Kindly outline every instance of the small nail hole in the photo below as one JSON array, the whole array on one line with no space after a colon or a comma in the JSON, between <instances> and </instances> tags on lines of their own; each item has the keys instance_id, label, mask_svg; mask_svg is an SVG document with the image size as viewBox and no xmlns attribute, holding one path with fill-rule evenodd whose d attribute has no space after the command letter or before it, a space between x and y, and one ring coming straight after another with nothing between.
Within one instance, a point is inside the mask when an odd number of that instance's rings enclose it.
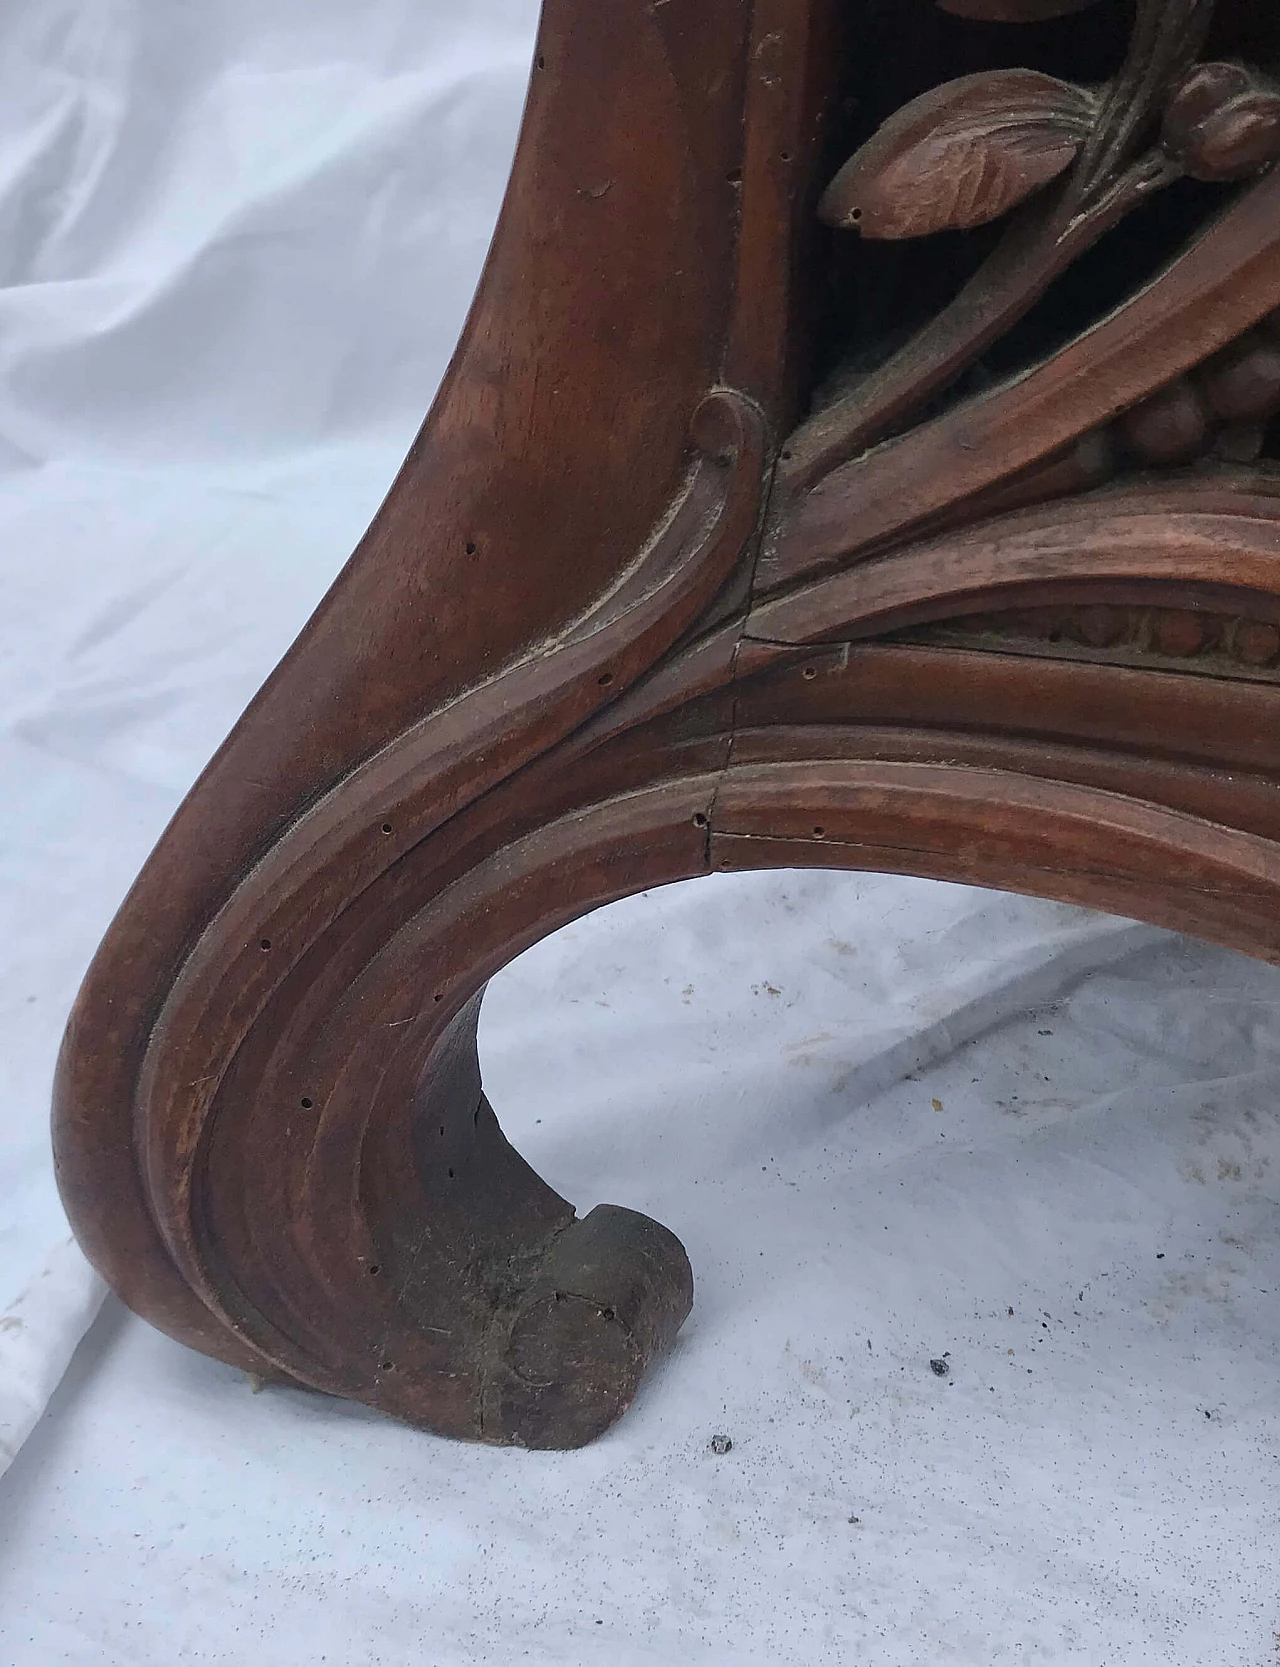
<instances>
[{"instance_id":1,"label":"small nail hole","mask_svg":"<svg viewBox=\"0 0 1280 1667\"><path fill-rule=\"evenodd\" d=\"M709 825L708 817L703 813L699 812L694 814L692 820L695 827L704 828Z\"/></svg>"},{"instance_id":2,"label":"small nail hole","mask_svg":"<svg viewBox=\"0 0 1280 1667\"><path fill-rule=\"evenodd\" d=\"M260 948L264 951L270 950L271 946L271 940L265 937L260 940Z\"/></svg>"},{"instance_id":3,"label":"small nail hole","mask_svg":"<svg viewBox=\"0 0 1280 1667\"><path fill-rule=\"evenodd\" d=\"M598 684L603 687L610 685L613 681L613 674L610 672L605 672L598 677Z\"/></svg>"},{"instance_id":4,"label":"small nail hole","mask_svg":"<svg viewBox=\"0 0 1280 1667\"><path fill-rule=\"evenodd\" d=\"M389 1360L383 1360L380 1364L380 1369L383 1371L390 1371L394 1370L394 1362L388 1359Z\"/></svg>"},{"instance_id":5,"label":"small nail hole","mask_svg":"<svg viewBox=\"0 0 1280 1667\"><path fill-rule=\"evenodd\" d=\"M368 1273L372 1276L376 1276L380 1274L381 1270L379 1264L372 1264L368 1269Z\"/></svg>"},{"instance_id":6,"label":"small nail hole","mask_svg":"<svg viewBox=\"0 0 1280 1667\"><path fill-rule=\"evenodd\" d=\"M861 221L863 217L863 211L859 208L854 208L851 213L850 219L855 224Z\"/></svg>"},{"instance_id":7,"label":"small nail hole","mask_svg":"<svg viewBox=\"0 0 1280 1667\"><path fill-rule=\"evenodd\" d=\"M783 461L790 461L793 456L792 450L788 448L789 449L783 449L780 455Z\"/></svg>"},{"instance_id":8,"label":"small nail hole","mask_svg":"<svg viewBox=\"0 0 1280 1667\"><path fill-rule=\"evenodd\" d=\"M781 161L785 163L790 162L792 158L792 152L783 150L779 153Z\"/></svg>"},{"instance_id":9,"label":"small nail hole","mask_svg":"<svg viewBox=\"0 0 1280 1667\"><path fill-rule=\"evenodd\" d=\"M455 1178L455 1170L451 1167L447 1169L447 1176L451 1179Z\"/></svg>"},{"instance_id":10,"label":"small nail hole","mask_svg":"<svg viewBox=\"0 0 1280 1667\"><path fill-rule=\"evenodd\" d=\"M382 825L382 831L384 835L392 833L392 825L388 822L384 822Z\"/></svg>"},{"instance_id":11,"label":"small nail hole","mask_svg":"<svg viewBox=\"0 0 1280 1667\"><path fill-rule=\"evenodd\" d=\"M305 1096L301 1098L300 1104L303 1109L312 1109L314 1102L310 1097Z\"/></svg>"},{"instance_id":12,"label":"small nail hole","mask_svg":"<svg viewBox=\"0 0 1280 1667\"><path fill-rule=\"evenodd\" d=\"M437 1003L441 1002L443 999L443 993L436 993L433 997L433 1001Z\"/></svg>"},{"instance_id":13,"label":"small nail hole","mask_svg":"<svg viewBox=\"0 0 1280 1667\"><path fill-rule=\"evenodd\" d=\"M545 69L546 65L545 55L539 54L536 60L536 65L539 70Z\"/></svg>"},{"instance_id":14,"label":"small nail hole","mask_svg":"<svg viewBox=\"0 0 1280 1667\"><path fill-rule=\"evenodd\" d=\"M814 680L817 675L817 669L812 666L805 666L802 674L805 680Z\"/></svg>"},{"instance_id":15,"label":"small nail hole","mask_svg":"<svg viewBox=\"0 0 1280 1667\"><path fill-rule=\"evenodd\" d=\"M467 555L475 555L477 547L474 541L468 540L465 545L465 551Z\"/></svg>"},{"instance_id":16,"label":"small nail hole","mask_svg":"<svg viewBox=\"0 0 1280 1667\"><path fill-rule=\"evenodd\" d=\"M601 1317L605 1320L609 1322L616 1320L616 1311L611 1307L607 1307L601 1310Z\"/></svg>"},{"instance_id":17,"label":"small nail hole","mask_svg":"<svg viewBox=\"0 0 1280 1667\"><path fill-rule=\"evenodd\" d=\"M825 828L821 826L815 826L813 829L813 836L816 838L822 838L825 834Z\"/></svg>"}]
</instances>

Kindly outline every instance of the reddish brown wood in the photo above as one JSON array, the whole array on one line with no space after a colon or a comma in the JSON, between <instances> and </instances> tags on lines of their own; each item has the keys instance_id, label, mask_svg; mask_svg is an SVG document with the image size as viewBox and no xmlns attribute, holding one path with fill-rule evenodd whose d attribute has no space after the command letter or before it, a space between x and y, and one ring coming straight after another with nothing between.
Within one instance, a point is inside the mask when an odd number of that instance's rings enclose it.
<instances>
[{"instance_id":1,"label":"reddish brown wood","mask_svg":"<svg viewBox=\"0 0 1280 1667\"><path fill-rule=\"evenodd\" d=\"M934 42L934 60L876 66L901 93L880 134L856 129L868 38L885 14L856 0L546 0L521 143L493 249L454 363L404 469L351 563L176 815L103 943L71 1017L56 1084L54 1135L60 1183L81 1244L129 1304L175 1337L244 1368L343 1394L444 1434L549 1447L585 1442L618 1416L693 1300L688 1259L664 1227L612 1205L581 1219L507 1145L481 1087L474 1034L485 981L526 946L604 901L716 868L824 863L970 880L1118 910L1280 961L1280 478L1269 426L1280 407L1280 171L1271 170L1269 24L1257 6L1139 0L1125 55L1104 64L1113 8L1040 0L901 0ZM1148 269L1103 236L1164 201L1185 218ZM1087 311L1061 290L1047 340L1035 303L1087 260L1119 291ZM1008 59L1010 36L1042 55L1067 30L1095 79ZM950 261L957 283L921 318L908 305ZM994 248L959 231L1012 209Z\"/></svg>"},{"instance_id":2,"label":"reddish brown wood","mask_svg":"<svg viewBox=\"0 0 1280 1667\"><path fill-rule=\"evenodd\" d=\"M819 201L820 218L833 227L859 230L864 237L902 239L940 231L970 229L1000 217L1064 171L1077 157L1098 119L1099 99L1091 90L1028 70L1005 70L969 75L928 93L895 114L840 170Z\"/></svg>"},{"instance_id":3,"label":"reddish brown wood","mask_svg":"<svg viewBox=\"0 0 1280 1667\"><path fill-rule=\"evenodd\" d=\"M1162 129L1162 147L1193 178L1210 182L1246 178L1269 166L1280 154L1280 91L1272 80L1252 67L1235 63L1208 63L1199 65L1183 81L1167 104Z\"/></svg>"}]
</instances>

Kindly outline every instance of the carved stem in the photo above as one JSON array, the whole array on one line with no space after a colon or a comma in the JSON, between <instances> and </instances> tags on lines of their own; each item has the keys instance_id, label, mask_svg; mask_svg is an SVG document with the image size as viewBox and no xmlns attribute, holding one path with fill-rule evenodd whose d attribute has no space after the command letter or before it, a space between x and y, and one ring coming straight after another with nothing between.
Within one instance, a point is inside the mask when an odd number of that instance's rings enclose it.
<instances>
[{"instance_id":1,"label":"carved stem","mask_svg":"<svg viewBox=\"0 0 1280 1667\"><path fill-rule=\"evenodd\" d=\"M1131 211L1182 174L1181 166L1155 150L1117 174L1146 133L1162 90L1199 53L1211 20L1214 0L1142 0L1125 66L1108 92L1097 126L1069 180L1048 207L1033 209L1016 220L993 253L955 299L909 342L846 396L799 427L778 472L780 500L805 489L882 436L925 399L947 385L1026 314L1059 275Z\"/></svg>"},{"instance_id":2,"label":"carved stem","mask_svg":"<svg viewBox=\"0 0 1280 1667\"><path fill-rule=\"evenodd\" d=\"M1146 138L1166 87L1195 61L1204 45L1212 19L1215 0L1141 0L1125 65L1109 89L1096 128L1084 148L1069 189L1079 202L1104 188Z\"/></svg>"},{"instance_id":3,"label":"carved stem","mask_svg":"<svg viewBox=\"0 0 1280 1667\"><path fill-rule=\"evenodd\" d=\"M956 503L1042 460L1115 416L1120 408L1205 361L1280 305L1280 270L1276 211L1280 198L1280 170L1272 170L1166 270L1159 280L1030 373L988 391L831 471L812 491L772 506L769 540L757 569L757 596L813 573L884 548Z\"/></svg>"},{"instance_id":4,"label":"carved stem","mask_svg":"<svg viewBox=\"0 0 1280 1667\"><path fill-rule=\"evenodd\" d=\"M1177 178L1183 170L1159 153L1152 153L1135 164L1083 211L1075 212L1079 199L1070 181L1050 208L1034 210L1016 220L990 257L958 295L907 344L843 398L802 424L792 437L777 476L781 500L805 490L885 434L927 398L947 385L1023 317L1062 272L1136 207Z\"/></svg>"}]
</instances>

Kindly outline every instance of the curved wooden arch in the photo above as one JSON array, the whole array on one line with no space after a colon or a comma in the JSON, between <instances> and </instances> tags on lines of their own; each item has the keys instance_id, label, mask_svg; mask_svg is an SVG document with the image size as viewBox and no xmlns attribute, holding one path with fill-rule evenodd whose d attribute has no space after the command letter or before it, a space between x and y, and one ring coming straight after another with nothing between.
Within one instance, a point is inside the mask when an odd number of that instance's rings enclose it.
<instances>
[{"instance_id":1,"label":"curved wooden arch","mask_svg":"<svg viewBox=\"0 0 1280 1667\"><path fill-rule=\"evenodd\" d=\"M1095 428L1160 399L1169 375L1206 432L1247 451L1226 396L1268 418L1277 353L1253 327L1279 302L1274 169L1249 182L1141 294L1023 375L931 414L927 401L1087 243L1179 170L1135 149L1203 36L1209 0L1177 0L1183 35L1162 36L1154 0L1140 0L1130 62L1109 89L1074 176L1027 212L953 306L819 418L800 423L816 326L814 210L840 120L848 0L700 0L697 6L547 0L509 195L459 352L403 471L353 560L178 812L101 946L70 1018L54 1095L58 1180L81 1244L129 1305L175 1337L233 1364L355 1398L442 1434L543 1446L578 1445L616 1418L693 1300L689 1262L666 1228L610 1205L581 1220L508 1146L482 1092L474 1036L485 981L523 948L583 912L638 890L723 869L815 864L965 880L1116 910L1280 960L1280 493L1274 464L1187 455L1176 473L1125 454ZM998 651L887 635L995 609L1117 603L1193 620L1160 656L1140 632L1114 665L1012 638ZM1194 372L1250 331L1234 381ZM1201 642L1241 651L1194 662Z\"/></svg>"},{"instance_id":2,"label":"curved wooden arch","mask_svg":"<svg viewBox=\"0 0 1280 1667\"><path fill-rule=\"evenodd\" d=\"M1071 499L1068 507L1053 502L989 520L809 582L758 603L748 621L748 634L772 642L813 642L883 632L925 620L952 618L978 609L1008 608L1084 585L1100 598L1124 587L1146 586L1153 598L1201 593L1231 600L1242 610L1273 619L1280 586L1280 472L1198 471L1164 481L1114 485Z\"/></svg>"},{"instance_id":3,"label":"curved wooden arch","mask_svg":"<svg viewBox=\"0 0 1280 1667\"><path fill-rule=\"evenodd\" d=\"M566 1446L595 1436L629 1404L647 1360L673 1337L692 1300L692 1278L678 1240L644 1216L604 1206L582 1221L505 1144L480 1084L474 1040L484 982L506 962L554 928L609 900L718 869L808 865L901 872L987 884L1123 912L1280 960L1279 863L1272 841L1064 776L1098 774L1102 760L1058 758L1056 775L1031 776L990 762L938 762L961 743L947 732L881 734L876 750L914 758L826 756L804 727L787 734L788 760L672 774L570 809L532 832L456 830L452 845L486 853L458 875L428 839L405 856L383 886L356 894L261 1009L244 1013L233 1033L216 1003L198 1005L183 1028L162 1016L141 1073L135 1116L147 1201L172 1261L221 1333L219 1353L248 1351L253 1367L359 1400L444 1434ZM189 1088L218 1053L206 1094Z\"/></svg>"}]
</instances>

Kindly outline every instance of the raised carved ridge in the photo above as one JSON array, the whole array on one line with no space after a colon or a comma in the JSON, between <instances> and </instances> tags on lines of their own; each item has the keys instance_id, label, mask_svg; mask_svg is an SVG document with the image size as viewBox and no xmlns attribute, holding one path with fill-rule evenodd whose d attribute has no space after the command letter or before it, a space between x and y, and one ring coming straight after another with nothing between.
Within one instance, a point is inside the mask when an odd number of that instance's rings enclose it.
<instances>
[{"instance_id":1,"label":"raised carved ridge","mask_svg":"<svg viewBox=\"0 0 1280 1667\"><path fill-rule=\"evenodd\" d=\"M1013 653L1032 653L1139 668L1170 669L1224 677L1252 677L1280 683L1280 626L1272 622L1193 609L1132 606L1099 600L1091 603L966 616L903 633L900 640Z\"/></svg>"}]
</instances>

